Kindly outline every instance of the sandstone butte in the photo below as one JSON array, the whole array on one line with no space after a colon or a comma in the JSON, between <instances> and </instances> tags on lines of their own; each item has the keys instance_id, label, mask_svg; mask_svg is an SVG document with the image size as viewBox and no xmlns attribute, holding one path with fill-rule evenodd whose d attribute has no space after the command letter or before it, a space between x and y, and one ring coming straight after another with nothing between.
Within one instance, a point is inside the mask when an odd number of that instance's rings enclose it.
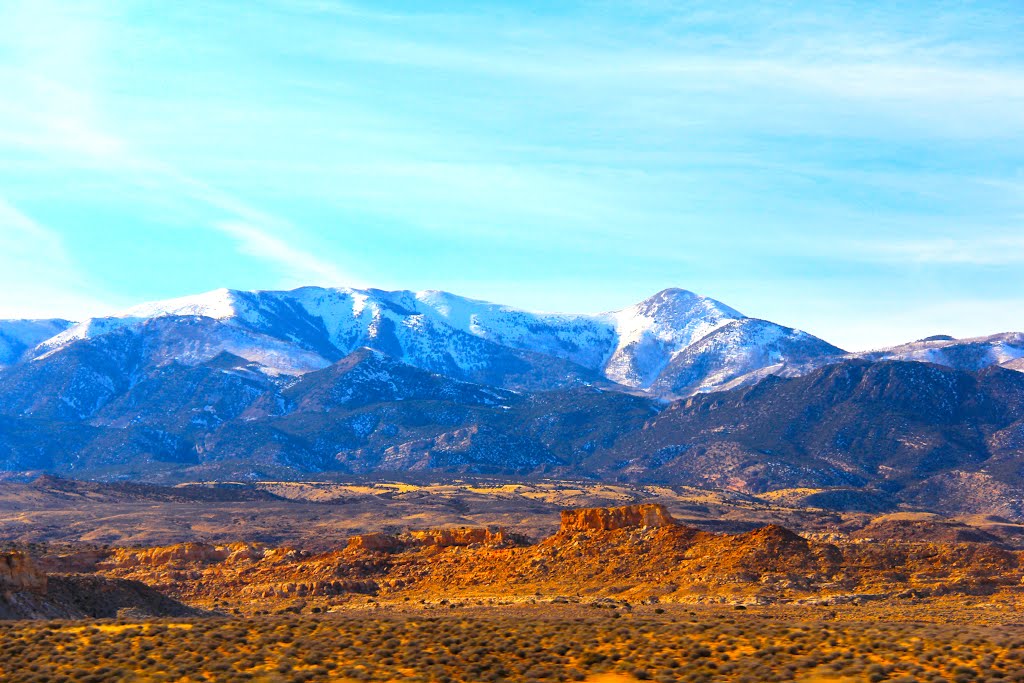
<instances>
[{"instance_id":1,"label":"sandstone butte","mask_svg":"<svg viewBox=\"0 0 1024 683\"><path fill-rule=\"evenodd\" d=\"M329 609L369 596L380 602L455 600L608 599L635 601L764 603L768 602L833 603L886 599L929 599L946 595L986 595L1024 602L1022 554L986 542L815 542L774 524L743 534L710 533L677 523L661 505L645 504L620 507L564 510L558 533L535 543L499 528L467 527L355 536L342 548L321 554L242 543L223 546L187 544L158 548L112 550L91 565L91 571L110 577L135 579L194 605L227 604L246 612L299 603ZM84 561L81 553L43 558L46 567L59 572L64 561L81 572Z\"/></svg>"},{"instance_id":2,"label":"sandstone butte","mask_svg":"<svg viewBox=\"0 0 1024 683\"><path fill-rule=\"evenodd\" d=\"M659 527L675 525L676 522L661 504L649 504L632 505L610 508L587 508L563 510L561 514L560 534L591 531L608 531L633 527Z\"/></svg>"}]
</instances>

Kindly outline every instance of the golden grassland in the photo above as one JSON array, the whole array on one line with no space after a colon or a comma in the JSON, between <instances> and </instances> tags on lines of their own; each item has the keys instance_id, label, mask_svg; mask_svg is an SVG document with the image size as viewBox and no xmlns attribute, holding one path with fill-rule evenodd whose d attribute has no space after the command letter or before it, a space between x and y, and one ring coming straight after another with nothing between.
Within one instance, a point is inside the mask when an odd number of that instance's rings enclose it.
<instances>
[{"instance_id":1,"label":"golden grassland","mask_svg":"<svg viewBox=\"0 0 1024 683\"><path fill-rule=\"evenodd\" d=\"M916 682L1024 681L1024 627L1005 613L994 619L968 619L980 623L930 624L900 619L900 615L857 621L858 612L789 611L782 609L692 609L681 605L617 607L547 605L501 609L451 607L443 612L355 610L334 614L264 616L248 619L219 618L144 622L11 622L0 626L0 680L16 683L73 681L84 683L128 682L345 681L479 682L484 681L588 681L596 683L631 681L740 681L754 683L777 681L881 681Z\"/></svg>"}]
</instances>

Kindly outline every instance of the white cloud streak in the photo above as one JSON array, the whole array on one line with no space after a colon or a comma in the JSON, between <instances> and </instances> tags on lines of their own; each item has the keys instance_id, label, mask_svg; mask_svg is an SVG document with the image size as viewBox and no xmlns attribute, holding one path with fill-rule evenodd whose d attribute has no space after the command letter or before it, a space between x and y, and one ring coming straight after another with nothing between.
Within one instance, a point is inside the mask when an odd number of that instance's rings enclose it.
<instances>
[{"instance_id":1,"label":"white cloud streak","mask_svg":"<svg viewBox=\"0 0 1024 683\"><path fill-rule=\"evenodd\" d=\"M850 242L845 253L857 259L889 264L1000 266L1024 265L1024 237L1014 236L979 236L971 239L940 238L912 240L894 240L882 242Z\"/></svg>"},{"instance_id":2,"label":"white cloud streak","mask_svg":"<svg viewBox=\"0 0 1024 683\"><path fill-rule=\"evenodd\" d=\"M324 285L357 285L346 272L333 264L295 247L289 242L248 223L235 221L214 222L214 228L236 240L241 252L283 268L288 276L298 283L305 284L316 283Z\"/></svg>"},{"instance_id":3,"label":"white cloud streak","mask_svg":"<svg viewBox=\"0 0 1024 683\"><path fill-rule=\"evenodd\" d=\"M61 259L65 258L63 244L57 235L24 213L4 198L0 196L0 253L23 248L24 243L32 242L45 248L45 253Z\"/></svg>"},{"instance_id":4,"label":"white cloud streak","mask_svg":"<svg viewBox=\"0 0 1024 683\"><path fill-rule=\"evenodd\" d=\"M10 26L9 45L19 57L17 69L1 68L22 93L22 102L0 106L4 120L19 124L12 133L0 134L0 140L61 159L61 163L82 163L120 178L125 185L147 182L159 185L163 193L175 196L179 202L204 205L230 215L230 220L213 220L208 227L237 241L239 252L276 265L287 278L313 277L335 284L353 281L340 270L296 246L301 232L292 222L260 210L246 202L142 152L104 125L98 48L112 40L115 27L110 17L70 8L45 0L15 3L0 11L0 19ZM60 237L22 215L7 203L0 203L0 219L53 245ZM64 262L70 263L69 257L56 247ZM50 30L40 35L40 26L47 26Z\"/></svg>"},{"instance_id":5,"label":"white cloud streak","mask_svg":"<svg viewBox=\"0 0 1024 683\"><path fill-rule=\"evenodd\" d=\"M0 300L0 319L15 318L59 317L78 319L110 311L109 301L77 270L60 237L56 232L41 224L4 198L0 196L0 291L4 292Z\"/></svg>"}]
</instances>

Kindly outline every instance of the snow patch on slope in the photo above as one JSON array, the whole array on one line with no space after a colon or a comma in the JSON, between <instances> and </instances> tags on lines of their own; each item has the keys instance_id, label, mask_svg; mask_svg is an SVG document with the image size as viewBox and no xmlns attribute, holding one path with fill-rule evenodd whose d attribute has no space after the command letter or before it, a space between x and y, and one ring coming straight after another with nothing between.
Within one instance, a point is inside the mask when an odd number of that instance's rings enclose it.
<instances>
[{"instance_id":1,"label":"snow patch on slope","mask_svg":"<svg viewBox=\"0 0 1024 683\"><path fill-rule=\"evenodd\" d=\"M963 370L975 371L991 365L1005 365L1024 357L1024 333L1015 333L1011 332L982 337L960 339L946 338L932 338L885 349L880 349L850 355L855 357L871 360L897 360L927 362Z\"/></svg>"},{"instance_id":2,"label":"snow patch on slope","mask_svg":"<svg viewBox=\"0 0 1024 683\"><path fill-rule=\"evenodd\" d=\"M770 374L781 374L787 369L797 372L835 361L842 355L843 351L805 332L758 319L747 318L728 323L688 347L674 358L654 387L658 392L682 396L719 390L745 383L743 378L753 382Z\"/></svg>"},{"instance_id":3,"label":"snow patch on slope","mask_svg":"<svg viewBox=\"0 0 1024 683\"><path fill-rule=\"evenodd\" d=\"M42 357L53 351L77 340L91 338L137 325L149 319L173 316L202 316L220 320L228 320L238 314L233 299L235 293L227 289L219 289L202 294L160 301L144 303L107 317L89 319L76 324L56 335L38 342L37 358Z\"/></svg>"},{"instance_id":4,"label":"snow patch on slope","mask_svg":"<svg viewBox=\"0 0 1024 683\"><path fill-rule=\"evenodd\" d=\"M0 320L0 368L18 361L25 352L42 342L64 331L75 323L60 319L41 319L39 320Z\"/></svg>"},{"instance_id":5,"label":"snow patch on slope","mask_svg":"<svg viewBox=\"0 0 1024 683\"><path fill-rule=\"evenodd\" d=\"M420 311L452 327L503 346L550 355L568 360L590 369L600 368L607 353L606 349L614 338L614 329L600 316L591 316L580 314L532 313L510 307L462 297L441 291L429 290L415 294Z\"/></svg>"},{"instance_id":6,"label":"snow patch on slope","mask_svg":"<svg viewBox=\"0 0 1024 683\"><path fill-rule=\"evenodd\" d=\"M201 316L221 320L237 316L240 312L236 299L238 295L232 290L223 288L206 293L161 301L144 303L112 316L114 317L134 319L144 319L169 316Z\"/></svg>"}]
</instances>

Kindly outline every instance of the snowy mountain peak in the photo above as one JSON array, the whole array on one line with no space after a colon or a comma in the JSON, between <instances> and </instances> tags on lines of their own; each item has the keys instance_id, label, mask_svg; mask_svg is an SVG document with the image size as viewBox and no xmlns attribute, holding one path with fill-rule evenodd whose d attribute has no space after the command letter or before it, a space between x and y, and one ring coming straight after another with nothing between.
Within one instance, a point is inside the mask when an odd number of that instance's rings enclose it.
<instances>
[{"instance_id":1,"label":"snowy mountain peak","mask_svg":"<svg viewBox=\"0 0 1024 683\"><path fill-rule=\"evenodd\" d=\"M113 316L119 318L142 319L169 316L201 316L217 319L229 318L238 314L238 299L241 292L224 288L201 294L154 302L149 302L135 306Z\"/></svg>"},{"instance_id":2,"label":"snowy mountain peak","mask_svg":"<svg viewBox=\"0 0 1024 683\"><path fill-rule=\"evenodd\" d=\"M77 340L97 337L127 327L131 327L150 319L172 316L201 316L221 320L229 319L237 315L236 300L239 292L226 289L219 289L206 293L166 300L143 303L104 318L91 318L72 325L54 336L38 342L38 357Z\"/></svg>"},{"instance_id":3,"label":"snowy mountain peak","mask_svg":"<svg viewBox=\"0 0 1024 683\"><path fill-rule=\"evenodd\" d=\"M711 317L717 316L726 319L738 319L746 317L734 309L716 300L680 288L667 288L626 309L634 314L662 320L681 319L689 319L696 315Z\"/></svg>"},{"instance_id":4,"label":"snowy mountain peak","mask_svg":"<svg viewBox=\"0 0 1024 683\"><path fill-rule=\"evenodd\" d=\"M617 345L606 365L606 377L627 386L649 388L677 354L715 330L733 321L746 318L741 313L715 300L679 288L671 288L662 291L630 307L606 315L613 321L618 341Z\"/></svg>"}]
</instances>

